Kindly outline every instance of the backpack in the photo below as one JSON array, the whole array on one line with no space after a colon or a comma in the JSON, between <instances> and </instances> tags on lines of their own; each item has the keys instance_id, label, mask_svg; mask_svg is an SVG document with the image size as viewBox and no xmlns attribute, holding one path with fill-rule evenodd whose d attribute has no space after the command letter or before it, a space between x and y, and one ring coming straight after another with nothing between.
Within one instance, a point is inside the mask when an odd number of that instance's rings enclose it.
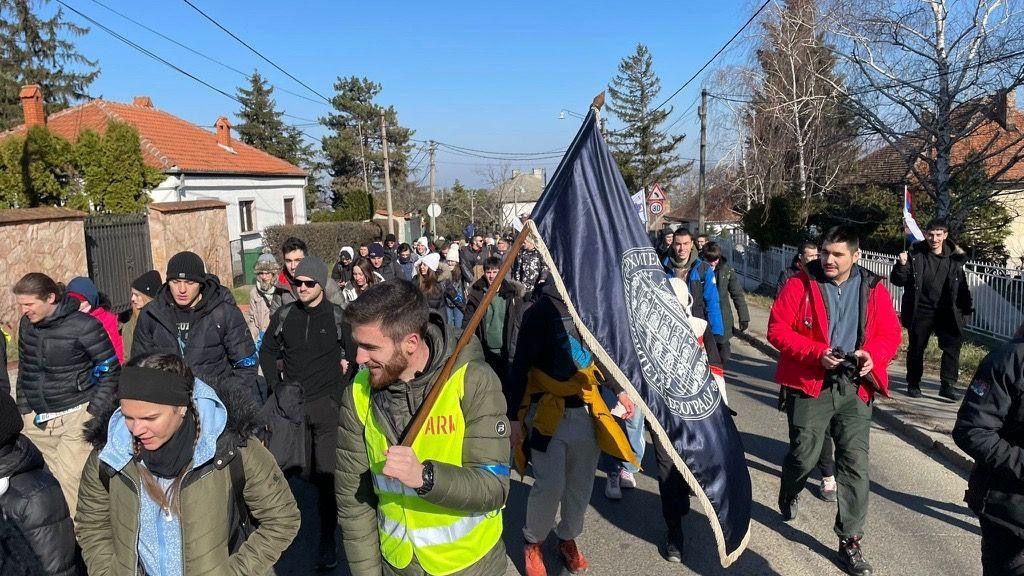
<instances>
[{"instance_id":1,"label":"backpack","mask_svg":"<svg viewBox=\"0 0 1024 576\"><path fill-rule=\"evenodd\" d=\"M345 332L344 329L345 322L342 309L338 305L328 302L332 307L337 334L337 338L339 342L343 341ZM279 315L278 324L273 334L274 339L278 339L283 331L285 320L291 310L298 306L297 302L290 302L279 310L278 315Z\"/></svg>"}]
</instances>

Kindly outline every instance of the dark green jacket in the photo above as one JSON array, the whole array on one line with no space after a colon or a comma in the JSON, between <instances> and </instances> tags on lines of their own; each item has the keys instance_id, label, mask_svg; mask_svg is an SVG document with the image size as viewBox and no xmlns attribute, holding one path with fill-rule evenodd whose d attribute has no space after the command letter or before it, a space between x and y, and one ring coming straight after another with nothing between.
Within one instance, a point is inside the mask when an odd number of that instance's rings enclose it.
<instances>
[{"instance_id":1,"label":"dark green jacket","mask_svg":"<svg viewBox=\"0 0 1024 576\"><path fill-rule=\"evenodd\" d=\"M256 425L254 402L249 388L223 386L214 388L227 410L227 423L217 442L214 458L187 473L181 489L181 524L184 573L190 576L259 576L272 574L274 565L298 532L300 520L299 512L289 487L272 455L251 435ZM95 417L87 427L87 438L95 447L85 466L79 492L79 504L76 516L77 535L90 576L122 576L142 573L137 557L141 484L138 465L133 459L118 472L99 460L99 453L107 441L107 417ZM244 473L243 499L259 526L231 553L232 538L240 535L229 462L241 457Z\"/></svg>"},{"instance_id":2,"label":"dark green jacket","mask_svg":"<svg viewBox=\"0 0 1024 576\"><path fill-rule=\"evenodd\" d=\"M471 513L480 513L503 508L509 491L509 476L496 474L480 467L492 465L508 467L510 462L509 426L500 381L484 360L481 344L474 338L458 357L456 369L467 363L464 395L461 405L467 427L463 448L463 467L435 463L435 487L423 498L434 504ZM347 387L342 397L336 461L336 499L345 552L353 576L377 576L381 574L424 575L414 556L412 563L401 571L385 563L381 557L376 510L377 499L367 458L362 425L354 409L352 387ZM443 365L455 348L456 336L439 315L432 312L426 340L431 348L431 359L427 368L412 382L397 382L385 390L374 391L372 397L374 416L386 433L390 444L398 444L400 435L396 430L405 430ZM503 543L499 541L478 563L457 574L491 576L505 574L507 560Z\"/></svg>"},{"instance_id":3,"label":"dark green jacket","mask_svg":"<svg viewBox=\"0 0 1024 576\"><path fill-rule=\"evenodd\" d=\"M736 309L739 323L749 324L750 317L741 278L732 266L728 264L726 258L722 257L715 269L719 300L724 328L723 336L727 340L732 337L736 321L729 299L731 299ZM698 311L705 310L703 299L703 291L691 286L691 294L694 299L694 310L697 315L703 317ZM696 265L707 266L706 262L701 261ZM704 278L703 268L699 278Z\"/></svg>"}]
</instances>

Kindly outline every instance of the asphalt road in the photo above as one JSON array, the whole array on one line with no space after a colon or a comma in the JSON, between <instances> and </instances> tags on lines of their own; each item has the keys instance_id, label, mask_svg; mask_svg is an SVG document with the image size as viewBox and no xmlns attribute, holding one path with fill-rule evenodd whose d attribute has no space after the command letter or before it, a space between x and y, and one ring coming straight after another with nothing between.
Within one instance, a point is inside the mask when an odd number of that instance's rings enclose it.
<instances>
[{"instance_id":1,"label":"asphalt road","mask_svg":"<svg viewBox=\"0 0 1024 576\"><path fill-rule=\"evenodd\" d=\"M595 575L662 575L701 574L813 576L843 574L835 563L837 540L832 530L836 506L817 499L818 478L812 479L801 501L800 517L790 525L781 521L776 502L781 462L788 444L785 418L775 408L777 387L772 381L774 362L737 339L732 340L734 353L727 375L728 389L744 444L752 480L754 501L750 546L729 570L720 567L713 535L703 511L695 508L684 521L686 536L683 565L666 563L657 551L664 533L656 481L649 471L638 476L638 489L625 491L623 500L611 503L603 495L604 475L598 471L584 533L578 542ZM955 472L877 425L871 431L871 498L868 527L862 547L879 575L980 575L980 534L977 522L962 501L967 482ZM280 575L313 574L316 561L317 525L312 502L315 493L305 485L294 483L305 517L300 534L277 568ZM508 575L523 574L521 529L529 486L515 480L505 512L505 541L509 556ZM564 573L551 536L546 547L549 575ZM649 449L644 461L646 470L654 471L653 451ZM349 575L343 556L336 575Z\"/></svg>"}]
</instances>

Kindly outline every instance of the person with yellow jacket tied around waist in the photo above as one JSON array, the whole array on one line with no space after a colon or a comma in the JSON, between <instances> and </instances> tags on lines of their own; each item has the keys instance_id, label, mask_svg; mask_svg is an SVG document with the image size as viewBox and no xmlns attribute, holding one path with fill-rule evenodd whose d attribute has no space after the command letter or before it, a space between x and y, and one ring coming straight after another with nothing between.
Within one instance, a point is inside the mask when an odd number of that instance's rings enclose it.
<instances>
[{"instance_id":1,"label":"person with yellow jacket tied around waist","mask_svg":"<svg viewBox=\"0 0 1024 576\"><path fill-rule=\"evenodd\" d=\"M584 345L569 313L553 284L545 283L538 291L535 302L524 314L516 342L515 355L505 389L518 468L522 473L527 459L531 462L535 481L529 494L524 530L526 576L547 576L541 547L553 527L559 541L559 551L569 572L574 575L586 571L590 566L575 541L582 531L601 450L621 460L638 464L625 434L601 397L598 386L613 384L605 381L590 350ZM625 410L621 417L629 419L635 407L626 393L616 388L619 402ZM555 519L560 507L561 519L555 527Z\"/></svg>"},{"instance_id":2,"label":"person with yellow jacket tied around waist","mask_svg":"<svg viewBox=\"0 0 1024 576\"><path fill-rule=\"evenodd\" d=\"M344 311L357 347L356 361L364 367L342 395L337 442L335 490L343 542L350 571L355 576L425 575L498 576L506 573L507 560L502 539L502 513L509 490L509 424L499 378L484 360L483 349L475 336L460 352L456 352L456 334L438 313L428 310L423 294L415 285L403 279L373 285ZM457 354L455 364L410 448L399 444L431 389L436 386L442 368L453 354Z\"/></svg>"}]
</instances>

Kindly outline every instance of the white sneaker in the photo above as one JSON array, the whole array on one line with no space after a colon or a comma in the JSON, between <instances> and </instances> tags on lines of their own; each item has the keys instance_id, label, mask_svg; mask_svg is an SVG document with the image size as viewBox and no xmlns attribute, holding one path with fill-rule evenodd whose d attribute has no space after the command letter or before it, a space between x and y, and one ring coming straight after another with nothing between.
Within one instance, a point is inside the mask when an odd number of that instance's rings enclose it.
<instances>
[{"instance_id":1,"label":"white sneaker","mask_svg":"<svg viewBox=\"0 0 1024 576\"><path fill-rule=\"evenodd\" d=\"M620 476L617 474L607 475L605 490L605 497L611 500L621 500L622 496L620 485Z\"/></svg>"},{"instance_id":2,"label":"white sneaker","mask_svg":"<svg viewBox=\"0 0 1024 576\"><path fill-rule=\"evenodd\" d=\"M622 489L634 489L637 485L636 480L634 474L630 472L624 468L621 468L619 475L619 484Z\"/></svg>"}]
</instances>

